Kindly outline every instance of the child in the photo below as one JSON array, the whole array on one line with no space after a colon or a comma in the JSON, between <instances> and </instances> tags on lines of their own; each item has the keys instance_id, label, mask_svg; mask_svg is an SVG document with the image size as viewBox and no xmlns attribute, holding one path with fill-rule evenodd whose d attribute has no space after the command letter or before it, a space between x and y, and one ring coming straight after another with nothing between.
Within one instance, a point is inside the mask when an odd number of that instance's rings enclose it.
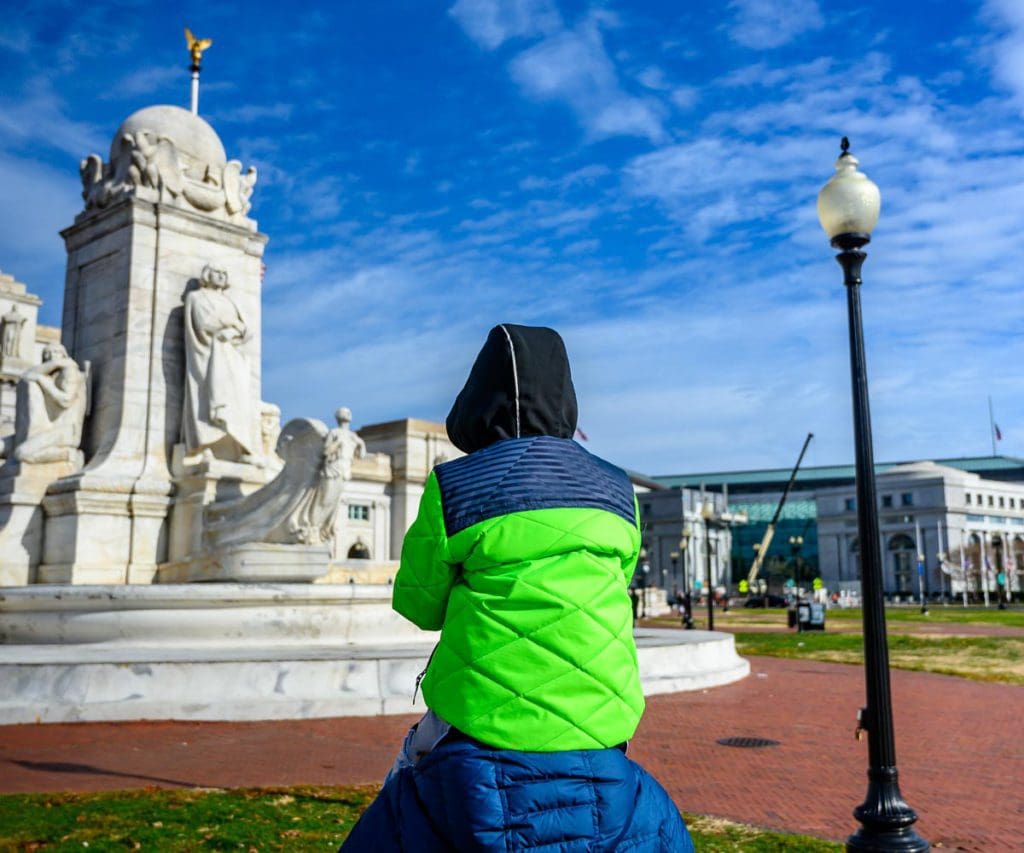
<instances>
[{"instance_id":1,"label":"child","mask_svg":"<svg viewBox=\"0 0 1024 853\"><path fill-rule=\"evenodd\" d=\"M413 836L419 849L490 849L513 849L580 838L625 840L649 831L672 842L642 849L692 850L679 814L658 784L622 754L644 711L627 586L637 562L640 540L636 501L628 475L575 444L577 405L564 343L552 329L504 324L493 328L447 418L448 436L467 456L437 466L426 482L417 518L405 538L393 596L393 607L423 629L442 632L421 681L428 714L411 731L382 793L350 836L349 849L385 849L380 836L387 824L398 849ZM514 794L522 792L524 814L545 815L545 807L562 810L558 821L515 817ZM578 808L582 829L568 817ZM434 800L430 820L419 815ZM436 848L421 838L436 833Z\"/></svg>"}]
</instances>

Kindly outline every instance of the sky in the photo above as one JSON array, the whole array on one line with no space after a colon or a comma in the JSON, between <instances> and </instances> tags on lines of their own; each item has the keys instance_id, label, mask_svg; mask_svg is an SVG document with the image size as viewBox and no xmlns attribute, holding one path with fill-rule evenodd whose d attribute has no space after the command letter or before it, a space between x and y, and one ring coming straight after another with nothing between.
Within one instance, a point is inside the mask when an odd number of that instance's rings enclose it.
<instances>
[{"instance_id":1,"label":"sky","mask_svg":"<svg viewBox=\"0 0 1024 853\"><path fill-rule=\"evenodd\" d=\"M988 401L992 397L1001 453L1024 456L1024 122L1024 0L875 0L728 0L706 3L545 0L381 0L330 4L66 2L33 0L7 12L0 45L0 266L44 299L41 322L60 323L65 257L59 233L81 208L78 162L92 151L104 154L124 117L157 102L187 106L189 83L183 26L215 41L204 60L200 112L218 131L229 155L259 169L251 214L268 236L263 319L263 396L290 417L330 419L336 406L350 406L356 426L407 416L442 421L490 327L501 322L547 325L560 330L570 351L587 448L627 468L653 474L792 466L807 431L816 434L804 464L851 463L853 450L845 291L815 209L816 193L831 175L843 134L882 195L882 214L868 249L862 294L876 461L991 454Z\"/></svg>"}]
</instances>

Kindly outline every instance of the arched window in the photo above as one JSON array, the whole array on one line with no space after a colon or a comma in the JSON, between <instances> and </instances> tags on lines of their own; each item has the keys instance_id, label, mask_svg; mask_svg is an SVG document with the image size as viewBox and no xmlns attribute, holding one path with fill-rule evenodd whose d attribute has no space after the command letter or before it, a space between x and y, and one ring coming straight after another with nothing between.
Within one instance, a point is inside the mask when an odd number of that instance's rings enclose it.
<instances>
[{"instance_id":1,"label":"arched window","mask_svg":"<svg viewBox=\"0 0 1024 853\"><path fill-rule=\"evenodd\" d=\"M893 574L895 591L900 594L910 594L912 590L912 576L916 550L913 540L909 536L902 534L897 534L890 539L888 549L892 556Z\"/></svg>"},{"instance_id":2,"label":"arched window","mask_svg":"<svg viewBox=\"0 0 1024 853\"><path fill-rule=\"evenodd\" d=\"M369 550L365 543L358 539L350 548L348 554L348 559L370 559L371 555Z\"/></svg>"}]
</instances>

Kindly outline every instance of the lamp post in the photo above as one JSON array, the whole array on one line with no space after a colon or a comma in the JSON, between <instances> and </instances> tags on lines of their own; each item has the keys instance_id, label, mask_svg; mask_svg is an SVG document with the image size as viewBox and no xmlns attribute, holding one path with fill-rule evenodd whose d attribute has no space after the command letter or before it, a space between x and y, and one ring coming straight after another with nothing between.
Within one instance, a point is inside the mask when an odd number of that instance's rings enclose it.
<instances>
[{"instance_id":1,"label":"lamp post","mask_svg":"<svg viewBox=\"0 0 1024 853\"><path fill-rule=\"evenodd\" d=\"M804 543L803 536L789 536L789 543L791 547L791 552L793 560L794 593L799 598L800 581L799 574L799 563L802 547Z\"/></svg>"},{"instance_id":2,"label":"lamp post","mask_svg":"<svg viewBox=\"0 0 1024 853\"><path fill-rule=\"evenodd\" d=\"M711 547L710 532L712 520L714 516L714 503L709 499L704 501L701 508L701 516L704 522L705 536L706 570L706 576L708 600L708 631L714 631L714 602L712 580Z\"/></svg>"},{"instance_id":3,"label":"lamp post","mask_svg":"<svg viewBox=\"0 0 1024 853\"><path fill-rule=\"evenodd\" d=\"M856 495L862 576L864 650L867 705L861 712L859 728L866 730L869 750L868 789L864 802L853 810L862 827L846 840L847 851L928 851L930 845L912 829L918 817L903 799L899 789L896 763L882 579L882 570L866 365L860 302L861 268L867 254L860 249L867 244L880 212L880 196L877 186L857 169L858 161L849 151L849 140L843 138L835 173L818 194L818 217L834 248L840 250L837 259L843 270L847 296L856 472Z\"/></svg>"},{"instance_id":4,"label":"lamp post","mask_svg":"<svg viewBox=\"0 0 1024 853\"><path fill-rule=\"evenodd\" d=\"M694 626L692 615L692 598L687 561L688 547L693 531L688 523L683 529L679 544L680 552L682 559L684 602L683 624L686 630L692 630Z\"/></svg>"}]
</instances>

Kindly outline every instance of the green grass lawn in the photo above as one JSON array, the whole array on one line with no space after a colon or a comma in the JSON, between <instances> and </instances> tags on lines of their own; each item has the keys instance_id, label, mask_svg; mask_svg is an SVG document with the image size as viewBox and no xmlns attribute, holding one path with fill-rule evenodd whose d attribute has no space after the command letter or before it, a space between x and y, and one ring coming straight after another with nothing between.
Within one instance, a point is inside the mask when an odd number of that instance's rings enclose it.
<instances>
[{"instance_id":1,"label":"green grass lawn","mask_svg":"<svg viewBox=\"0 0 1024 853\"><path fill-rule=\"evenodd\" d=\"M1024 608L1019 604L1012 605L1005 610L999 611L994 602L991 608L977 607L964 608L958 605L941 605L929 604L929 615L922 615L919 606L891 606L886 609L886 623L908 622L925 624L929 623L995 625L1019 628L1024 628ZM863 612L859 609L831 609L827 611L827 619L849 620L861 623Z\"/></svg>"},{"instance_id":2,"label":"green grass lawn","mask_svg":"<svg viewBox=\"0 0 1024 853\"><path fill-rule=\"evenodd\" d=\"M377 786L353 786L223 790L153 790L92 794L0 795L0 851L89 851L134 850L185 851L201 850L284 851L335 851L376 792ZM841 845L812 838L768 831L713 818L687 815L697 850L808 853L841 850Z\"/></svg>"},{"instance_id":3,"label":"green grass lawn","mask_svg":"<svg viewBox=\"0 0 1024 853\"><path fill-rule=\"evenodd\" d=\"M946 674L982 681L1024 684L1024 637L948 637L900 635L890 632L888 639L890 665L897 668ZM737 632L735 636L737 651L742 655L763 655L853 664L863 664L863 642L860 634L830 633L826 632L752 633Z\"/></svg>"}]
</instances>

